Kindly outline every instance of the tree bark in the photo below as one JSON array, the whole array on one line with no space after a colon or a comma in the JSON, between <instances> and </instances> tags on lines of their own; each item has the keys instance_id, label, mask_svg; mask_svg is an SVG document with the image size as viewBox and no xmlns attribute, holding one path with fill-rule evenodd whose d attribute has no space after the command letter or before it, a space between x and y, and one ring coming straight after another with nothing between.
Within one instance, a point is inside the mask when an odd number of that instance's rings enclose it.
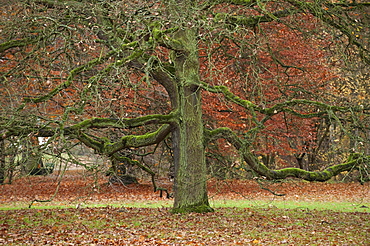
<instances>
[{"instance_id":1,"label":"tree bark","mask_svg":"<svg viewBox=\"0 0 370 246\"><path fill-rule=\"evenodd\" d=\"M37 137L31 136L28 143L26 145L26 149L22 156L22 167L24 171L27 175L43 175L44 173L43 167L42 155Z\"/></svg>"},{"instance_id":2,"label":"tree bark","mask_svg":"<svg viewBox=\"0 0 370 246\"><path fill-rule=\"evenodd\" d=\"M209 206L206 183L207 180L206 173L205 150L204 149L201 98L199 84L199 66L196 36L196 31L191 29L179 31L176 35L176 39L182 43L184 49L173 52L173 59L176 70L178 81L178 103L179 118L172 132L173 140L175 172L174 191L174 206L172 212L177 213L200 212L210 212L214 210Z\"/></svg>"},{"instance_id":3,"label":"tree bark","mask_svg":"<svg viewBox=\"0 0 370 246\"><path fill-rule=\"evenodd\" d=\"M0 139L0 184L3 184L5 180L5 172L6 174L5 165L5 143L4 139Z\"/></svg>"}]
</instances>

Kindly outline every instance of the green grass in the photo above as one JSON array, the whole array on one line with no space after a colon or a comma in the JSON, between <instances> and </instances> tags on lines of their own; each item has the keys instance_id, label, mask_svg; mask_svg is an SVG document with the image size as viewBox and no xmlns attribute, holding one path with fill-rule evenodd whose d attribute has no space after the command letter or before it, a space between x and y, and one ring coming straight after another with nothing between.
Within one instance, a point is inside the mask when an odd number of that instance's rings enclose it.
<instances>
[{"instance_id":1,"label":"green grass","mask_svg":"<svg viewBox=\"0 0 370 246\"><path fill-rule=\"evenodd\" d=\"M79 207L84 208L88 207L91 208L108 207L106 206L117 207L122 207L145 208L154 208L171 207L174 200L166 200L164 201L134 201L124 202L102 203L78 203L64 204L52 202L48 203L40 203L36 202L32 205L31 209L56 209L71 208L75 208ZM0 204L0 211L12 210L29 209L29 203L23 203L16 203Z\"/></svg>"},{"instance_id":2,"label":"green grass","mask_svg":"<svg viewBox=\"0 0 370 246\"><path fill-rule=\"evenodd\" d=\"M327 210L343 212L353 212L357 211L366 212L370 212L370 204L356 204L348 202L340 202L318 201L282 201L254 200L219 200L211 202L211 206L215 208L226 207L249 208L257 207L260 208L274 207L284 209L290 209L313 210Z\"/></svg>"},{"instance_id":3,"label":"green grass","mask_svg":"<svg viewBox=\"0 0 370 246\"><path fill-rule=\"evenodd\" d=\"M215 213L201 214L171 214L168 208L158 208L158 203L149 203L154 208L132 208L136 203L120 204L128 207L125 209L118 208L119 205L99 207L103 204L95 204L97 208L67 209L29 209L0 211L0 230L7 232L1 242L5 242L9 245L39 245L30 243L30 237L33 242L47 242L51 245L58 245L62 242L91 245L95 244L110 245L133 245L154 244L171 245L175 244L182 245L186 243L214 245L231 245L236 243L240 245L365 245L369 242L368 235L368 229L370 225L370 215L368 211L350 213L327 210L325 206L321 207L317 205L307 204L307 208L301 209L301 204L291 205L293 209L279 208L275 205L271 206L264 201L223 201L219 203L223 206L236 205L240 207L217 207L218 201L214 201L213 206L217 208Z\"/></svg>"},{"instance_id":4,"label":"green grass","mask_svg":"<svg viewBox=\"0 0 370 246\"><path fill-rule=\"evenodd\" d=\"M358 204L347 202L312 201L281 201L273 200L275 201L261 200L228 200L212 200L210 203L212 207L216 209L219 208L274 208L287 209L310 210L328 210L342 212L370 212L370 204ZM163 200L161 201L127 201L108 203L68 204L69 205L50 203L36 203L30 208L35 209L51 209L74 208L78 206L82 208L88 207L91 208L108 207L106 206L117 207L148 208L166 208L172 207L173 201L171 200ZM28 204L23 203L23 204L16 203L14 204L4 204L0 205L0 210L11 210L28 209Z\"/></svg>"}]
</instances>

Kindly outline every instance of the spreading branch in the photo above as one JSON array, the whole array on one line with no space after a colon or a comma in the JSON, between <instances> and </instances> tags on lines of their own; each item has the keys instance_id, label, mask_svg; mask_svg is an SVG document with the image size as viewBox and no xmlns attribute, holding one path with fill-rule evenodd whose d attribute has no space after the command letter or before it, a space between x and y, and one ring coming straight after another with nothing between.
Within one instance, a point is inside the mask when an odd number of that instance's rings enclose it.
<instances>
[{"instance_id":1,"label":"spreading branch","mask_svg":"<svg viewBox=\"0 0 370 246\"><path fill-rule=\"evenodd\" d=\"M349 44L354 45L359 49L360 56L365 63L370 64L370 50L356 38L354 30L350 25L346 24L348 25L342 24L348 21L343 19L342 15L346 14L341 13L337 6L341 5L333 4L327 5L326 9L322 7L319 2L309 2L293 0L288 0L288 2L299 9L304 12L308 12L317 18L321 20L335 29L347 36ZM355 6L361 6L368 7L370 4L368 3L362 3Z\"/></svg>"},{"instance_id":2,"label":"spreading branch","mask_svg":"<svg viewBox=\"0 0 370 246\"><path fill-rule=\"evenodd\" d=\"M223 138L227 140L232 144L233 144L235 148L239 150L243 159L253 171L260 175L272 180L277 179L284 179L289 177L293 177L309 181L317 181L322 182L326 181L342 172L346 171L350 171L356 168L360 165L364 163L368 163L370 160L370 156L364 156L360 154L356 155L356 158L349 157L346 162L334 165L329 167L324 170L320 171L307 171L302 169L296 168L285 168L278 170L270 169L259 160L256 155L251 152L248 142L244 141L228 128L217 128L219 129L205 131L208 141L210 141L219 138Z\"/></svg>"},{"instance_id":3,"label":"spreading branch","mask_svg":"<svg viewBox=\"0 0 370 246\"><path fill-rule=\"evenodd\" d=\"M246 109L253 110L266 115L271 116L277 114L281 112L288 112L294 115L298 116L302 118L307 118L320 117L328 111L337 112L363 112L369 109L362 106L350 107L344 107L326 104L321 102L304 99L295 99L282 102L274 105L270 107L263 107L255 104L248 100L243 99L231 92L229 88L225 86L211 86L205 83L201 83L201 87L208 92L219 93L223 94L225 98L231 102L235 103L240 106L244 107ZM297 111L292 109L291 107L296 106L302 106L300 105L313 106L324 110L312 113L301 113Z\"/></svg>"},{"instance_id":4,"label":"spreading branch","mask_svg":"<svg viewBox=\"0 0 370 246\"><path fill-rule=\"evenodd\" d=\"M171 125L163 125L156 131L141 135L129 135L121 137L118 141L114 142L110 142L109 139L101 137L91 136L83 132L79 132L76 138L82 142L87 146L92 148L98 152L106 155L110 156L119 151L124 149L131 148L135 148L147 146L157 144L166 138L171 131Z\"/></svg>"}]
</instances>

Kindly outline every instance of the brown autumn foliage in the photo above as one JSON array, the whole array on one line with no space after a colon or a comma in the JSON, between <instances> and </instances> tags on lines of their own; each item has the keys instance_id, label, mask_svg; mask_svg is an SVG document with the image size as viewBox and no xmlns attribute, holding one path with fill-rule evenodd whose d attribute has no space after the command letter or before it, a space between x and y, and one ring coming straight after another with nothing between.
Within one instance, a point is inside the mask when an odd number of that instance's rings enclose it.
<instances>
[{"instance_id":1,"label":"brown autumn foliage","mask_svg":"<svg viewBox=\"0 0 370 246\"><path fill-rule=\"evenodd\" d=\"M47 200L51 198L57 189L57 193L52 202L61 202L65 205L85 202L90 203L104 203L125 201L129 200L138 201L138 200L156 202L167 198L161 198L159 192L154 193L152 183L148 180L141 180L139 184L124 185L112 184L108 182L108 178L101 174L95 175L86 171L79 170L77 171L67 171L62 177L58 176L58 172L47 176L31 176L25 177L15 180L13 184L7 184L0 186L0 201L3 205L7 204L18 203L25 205L30 203L34 200ZM249 180L224 180L210 179L208 182L208 187L210 194L210 198L214 200L227 199L243 199L260 200L279 199L279 197L271 193L284 194L281 199L290 200L346 201L355 203L370 202L370 197L369 182L362 185L358 182L342 183L335 183L305 182L292 180L285 182L280 182ZM157 180L159 186L171 190L172 183L168 180L164 179Z\"/></svg>"},{"instance_id":2,"label":"brown autumn foliage","mask_svg":"<svg viewBox=\"0 0 370 246\"><path fill-rule=\"evenodd\" d=\"M171 214L168 207L154 208L133 208L122 204L133 202L138 202L144 206L165 201L167 198L160 198L158 192L154 193L151 184L144 181L140 184L134 184L126 186L108 184L106 177L101 175L96 177L86 172L67 171L60 183L59 191L51 203L36 203L32 205L73 205L73 208L39 209L27 209L0 211L0 245L365 245L369 233L370 209L369 183L362 185L358 183L311 183L293 180L276 183L259 183L254 180L208 180L211 201L220 200L245 200L257 205L246 208L217 208L215 213L181 215ZM48 176L26 177L17 180L11 185L0 185L0 198L1 206L9 206L13 205L26 207L35 199L48 199L53 196L59 181L58 172ZM357 212L324 211L312 210L298 205L296 209L278 209L274 205L259 207L256 200L264 200L266 204L274 200L283 200L288 203L295 201L351 202L357 208ZM120 207L108 205L98 208L91 207L95 203L112 204L121 204ZM170 188L170 183L166 180L159 180L162 186ZM264 188L286 196L275 196Z\"/></svg>"}]
</instances>

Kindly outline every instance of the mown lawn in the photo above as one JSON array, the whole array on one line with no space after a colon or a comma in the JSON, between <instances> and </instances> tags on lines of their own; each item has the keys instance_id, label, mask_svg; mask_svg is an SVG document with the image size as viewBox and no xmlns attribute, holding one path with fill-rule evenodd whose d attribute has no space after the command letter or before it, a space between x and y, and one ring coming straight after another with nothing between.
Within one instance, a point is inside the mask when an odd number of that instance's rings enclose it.
<instances>
[{"instance_id":1,"label":"mown lawn","mask_svg":"<svg viewBox=\"0 0 370 246\"><path fill-rule=\"evenodd\" d=\"M105 176L94 179L90 176L68 173L60 183L57 176L51 175L44 177L27 177L17 180L12 184L0 185L0 245L87 245L91 246L106 245L318 245L370 245L370 184L361 185L357 183L311 183L292 180L278 183L265 183L264 187L252 180L210 180L208 186L211 205L216 208L215 213L178 215L169 213L174 200L159 197L148 183L126 186L108 185ZM263 188L267 188L285 196L275 196ZM52 202L33 202L37 200L48 200L53 197ZM170 183L160 184L171 189Z\"/></svg>"},{"instance_id":2,"label":"mown lawn","mask_svg":"<svg viewBox=\"0 0 370 246\"><path fill-rule=\"evenodd\" d=\"M169 213L169 208L136 208L107 206L95 208L41 209L29 209L0 211L0 245L7 245L369 245L370 225L370 212L341 212L329 210L313 210L305 208L283 209L270 206L265 208L217 208L215 213L182 215Z\"/></svg>"}]
</instances>

